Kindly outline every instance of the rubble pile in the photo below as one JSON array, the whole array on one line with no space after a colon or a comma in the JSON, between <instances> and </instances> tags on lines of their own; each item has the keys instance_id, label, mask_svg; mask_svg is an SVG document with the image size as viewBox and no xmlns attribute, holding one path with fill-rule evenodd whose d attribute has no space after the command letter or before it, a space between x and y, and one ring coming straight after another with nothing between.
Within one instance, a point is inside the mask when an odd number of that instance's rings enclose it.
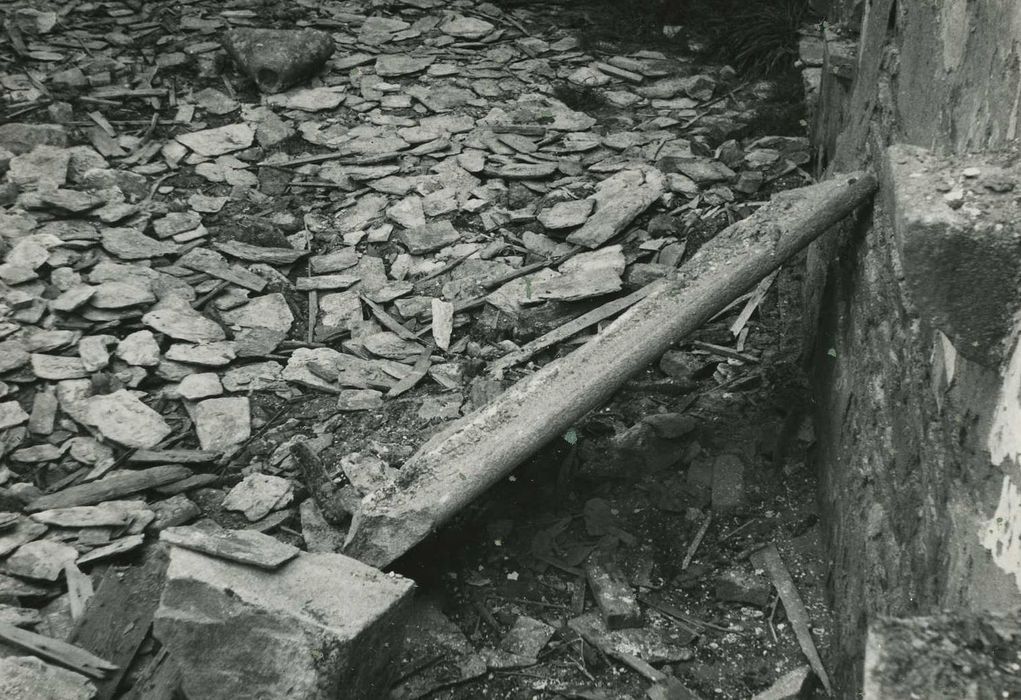
<instances>
[{"instance_id":1,"label":"rubble pile","mask_svg":"<svg viewBox=\"0 0 1021 700\"><path fill-rule=\"evenodd\" d=\"M404 0L392 3L296 3L297 21L282 31L250 4L89 2L4 8L4 25L17 65L0 57L4 99L0 149L0 641L34 655L4 657L0 688L35 687L40 697L111 697L118 687L183 687L190 697L255 697L260 688L287 688L293 697L336 697L337 688L383 688L385 662L397 656L404 619L412 630L437 609L408 610L411 583L341 555L347 524L332 516L355 511L360 496L399 479L400 452L349 452L314 484L293 453L300 443L319 456L341 449L347 423L412 416L435 428L486 403L507 384L598 331L589 326L521 360L502 362L535 338L674 271L714 231L755 211L774 184L810 160L805 137L748 135L756 101L770 97L770 83L742 82L733 70L654 50L586 51L572 31L541 21L550 8L503 10L490 2ZM598 607L571 620L570 628L604 654L647 669L646 678L664 687L677 680L651 666L691 659L694 632L669 627L670 616L642 609L611 553L566 567L589 582ZM477 651L456 628L440 644L460 660L457 681L535 663L557 628L523 614L495 647ZM692 361L716 358L716 384L735 388L762 353L746 345L750 320L774 277L733 306L732 347L706 342L662 359L665 375L688 382ZM112 613L95 605L133 593L115 566L130 562L166 577L166 587L139 597L141 632L133 643L88 637ZM620 441L675 440L691 431L683 416L655 416ZM741 507L740 460L709 478L721 512ZM395 697L418 697L436 686L404 667ZM148 664L124 675L141 647ZM323 489L337 508L322 508ZM314 405L311 421L295 417Z\"/></svg>"}]
</instances>

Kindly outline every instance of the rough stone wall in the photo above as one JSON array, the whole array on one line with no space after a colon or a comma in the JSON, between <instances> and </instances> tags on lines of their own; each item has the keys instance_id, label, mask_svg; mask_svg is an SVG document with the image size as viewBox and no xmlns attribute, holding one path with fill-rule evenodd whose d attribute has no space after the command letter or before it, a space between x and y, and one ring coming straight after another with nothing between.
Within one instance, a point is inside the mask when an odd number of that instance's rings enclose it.
<instances>
[{"instance_id":1,"label":"rough stone wall","mask_svg":"<svg viewBox=\"0 0 1021 700\"><path fill-rule=\"evenodd\" d=\"M846 55L848 40L857 46L856 71L852 78L823 65L813 138L831 172L869 165L880 172L882 193L871 212L833 232L810 250L806 286L807 317L819 320L808 345L817 401L821 495L832 560L830 586L838 612L836 675L844 697L855 697L861 688L864 641L869 622L879 615L907 616L930 614L942 609L1009 610L1021 607L1021 319L1021 221L1017 211L1021 190L1016 168L1005 175L1012 185L991 202L988 184L962 176L971 165L985 172L1015 163L1021 82L1021 3L1014 0L830 0L827 10L833 24L826 53ZM889 144L910 144L931 150L889 149Z\"/></svg>"}]
</instances>

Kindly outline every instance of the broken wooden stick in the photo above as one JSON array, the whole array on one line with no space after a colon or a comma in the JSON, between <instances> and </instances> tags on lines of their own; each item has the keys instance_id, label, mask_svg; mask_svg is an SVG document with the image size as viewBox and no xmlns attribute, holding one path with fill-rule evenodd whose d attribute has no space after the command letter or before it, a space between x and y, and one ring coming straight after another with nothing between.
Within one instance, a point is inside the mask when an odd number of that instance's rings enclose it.
<instances>
[{"instance_id":1,"label":"broken wooden stick","mask_svg":"<svg viewBox=\"0 0 1021 700\"><path fill-rule=\"evenodd\" d=\"M414 546L548 442L562 434L583 415L605 402L630 378L703 323L869 199L877 184L872 174L854 174L786 193L744 220L729 227L695 254L672 278L661 280L650 293L591 341L514 385L493 401L434 436L405 463L394 483L367 494L355 515L345 548L347 554L378 567L385 567Z\"/></svg>"},{"instance_id":2,"label":"broken wooden stick","mask_svg":"<svg viewBox=\"0 0 1021 700\"><path fill-rule=\"evenodd\" d=\"M770 544L751 555L752 565L767 571L776 589L798 641L813 670L822 683L828 695L834 694L829 679L811 635L810 618L794 582L787 568L784 564L774 544Z\"/></svg>"}]
</instances>

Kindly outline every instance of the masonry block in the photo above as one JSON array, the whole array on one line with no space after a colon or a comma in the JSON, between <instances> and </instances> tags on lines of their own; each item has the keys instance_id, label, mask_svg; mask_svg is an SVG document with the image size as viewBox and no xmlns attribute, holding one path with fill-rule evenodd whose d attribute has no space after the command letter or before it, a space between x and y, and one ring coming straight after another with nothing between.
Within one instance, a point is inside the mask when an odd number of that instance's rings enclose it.
<instances>
[{"instance_id":1,"label":"masonry block","mask_svg":"<svg viewBox=\"0 0 1021 700\"><path fill-rule=\"evenodd\" d=\"M270 698L329 700L385 697L391 678L392 661L399 653L414 583L399 576L386 574L343 555L303 553L277 571L264 571L176 547L172 548L166 583L154 623L154 632L180 670L181 689L190 700L251 700Z\"/></svg>"},{"instance_id":2,"label":"masonry block","mask_svg":"<svg viewBox=\"0 0 1021 700\"><path fill-rule=\"evenodd\" d=\"M880 617L870 624L866 646L864 689L863 700L890 700L896 698L965 698L988 699L1017 697L1021 690L1021 618L1017 615L982 613L976 615L956 614L901 619Z\"/></svg>"},{"instance_id":3,"label":"masonry block","mask_svg":"<svg viewBox=\"0 0 1021 700\"><path fill-rule=\"evenodd\" d=\"M1021 208L1015 185L1021 182L1021 167L1009 164L1008 155L989 154L941 159L922 148L898 144L887 149L882 192L893 222L896 246L908 295L921 317L950 338L963 356L988 367L998 367L1005 355L1007 339L1013 326L1012 318L1021 303Z\"/></svg>"}]
</instances>

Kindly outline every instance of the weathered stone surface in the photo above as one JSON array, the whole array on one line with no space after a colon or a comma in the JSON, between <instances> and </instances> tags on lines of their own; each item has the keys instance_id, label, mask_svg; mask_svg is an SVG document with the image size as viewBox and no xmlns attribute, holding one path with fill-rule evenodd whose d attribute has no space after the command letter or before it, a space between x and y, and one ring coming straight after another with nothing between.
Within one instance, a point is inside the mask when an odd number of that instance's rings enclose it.
<instances>
[{"instance_id":1,"label":"weathered stone surface","mask_svg":"<svg viewBox=\"0 0 1021 700\"><path fill-rule=\"evenodd\" d=\"M112 255L125 260L136 260L172 254L178 250L178 245L171 242L161 242L133 229L127 228L113 228L103 231L101 240L103 248Z\"/></svg>"},{"instance_id":2,"label":"weathered stone surface","mask_svg":"<svg viewBox=\"0 0 1021 700\"><path fill-rule=\"evenodd\" d=\"M375 64L375 70L378 75L385 77L393 77L414 74L422 71L429 67L435 60L435 56L414 56L403 54L385 54L378 57Z\"/></svg>"},{"instance_id":3,"label":"weathered stone surface","mask_svg":"<svg viewBox=\"0 0 1021 700\"><path fill-rule=\"evenodd\" d=\"M10 182L23 187L52 188L60 188L66 183L68 166L70 161L70 154L68 149L45 145L38 145L31 151L10 159L7 177Z\"/></svg>"},{"instance_id":4,"label":"weathered stone surface","mask_svg":"<svg viewBox=\"0 0 1021 700\"><path fill-rule=\"evenodd\" d=\"M293 315L283 295L279 293L275 293L253 298L246 305L221 313L224 322L244 328L264 328L284 332L289 331L294 319Z\"/></svg>"},{"instance_id":5,"label":"weathered stone surface","mask_svg":"<svg viewBox=\"0 0 1021 700\"><path fill-rule=\"evenodd\" d=\"M85 676L47 663L33 656L9 656L0 659L0 697L21 700L91 700L96 695L96 688Z\"/></svg>"},{"instance_id":6,"label":"weathered stone surface","mask_svg":"<svg viewBox=\"0 0 1021 700\"><path fill-rule=\"evenodd\" d=\"M233 341L215 341L206 343L196 344L181 343L172 345L164 355L169 360L190 364L206 366L219 367L228 365L236 356Z\"/></svg>"},{"instance_id":7,"label":"weathered stone surface","mask_svg":"<svg viewBox=\"0 0 1021 700\"><path fill-rule=\"evenodd\" d=\"M10 555L4 562L4 569L6 573L33 580L56 581L62 573L64 564L68 562L73 562L79 557L76 549L68 545L50 540L34 540L20 546L17 551Z\"/></svg>"},{"instance_id":8,"label":"weathered stone surface","mask_svg":"<svg viewBox=\"0 0 1021 700\"><path fill-rule=\"evenodd\" d=\"M236 63L258 86L263 93L275 93L297 84L315 73L334 52L333 36L326 32L307 29L302 30L238 28L226 32L223 41L224 47Z\"/></svg>"},{"instance_id":9,"label":"weathered stone surface","mask_svg":"<svg viewBox=\"0 0 1021 700\"><path fill-rule=\"evenodd\" d=\"M129 391L121 389L110 394L94 396L87 400L87 418L89 423L95 426L104 437L127 447L142 448L152 448L170 434L171 428L158 413L150 408Z\"/></svg>"},{"instance_id":10,"label":"weathered stone surface","mask_svg":"<svg viewBox=\"0 0 1021 700\"><path fill-rule=\"evenodd\" d=\"M293 487L288 479L270 475L258 473L247 476L228 493L222 504L224 509L243 512L249 521L260 520L274 510L284 507L290 503L293 497Z\"/></svg>"},{"instance_id":11,"label":"weathered stone surface","mask_svg":"<svg viewBox=\"0 0 1021 700\"><path fill-rule=\"evenodd\" d=\"M302 554L277 571L266 572L174 547L167 574L167 582L154 623L154 633L180 667L183 691L192 700L251 699L270 697L323 700L340 697L365 698L384 696L393 670L391 662L399 650L413 583L398 576L387 575L340 554Z\"/></svg>"},{"instance_id":12,"label":"weathered stone surface","mask_svg":"<svg viewBox=\"0 0 1021 700\"><path fill-rule=\"evenodd\" d=\"M17 401L7 401L0 403L0 430L2 430L19 425L25 422L29 419L29 415L20 405Z\"/></svg>"},{"instance_id":13,"label":"weathered stone surface","mask_svg":"<svg viewBox=\"0 0 1021 700\"><path fill-rule=\"evenodd\" d=\"M581 228L570 235L567 241L590 248L595 248L619 233L637 216L652 204L664 192L665 182L663 176L659 171L650 168L639 170L625 170L601 182L591 199L595 202L595 211Z\"/></svg>"},{"instance_id":14,"label":"weathered stone surface","mask_svg":"<svg viewBox=\"0 0 1021 700\"><path fill-rule=\"evenodd\" d=\"M80 378L88 376L88 372L82 363L81 359L76 357L66 357L36 353L32 353L31 358L31 364L33 372L38 378L53 380L60 380Z\"/></svg>"},{"instance_id":15,"label":"weathered stone surface","mask_svg":"<svg viewBox=\"0 0 1021 700\"><path fill-rule=\"evenodd\" d=\"M29 152L39 145L46 145L62 148L67 145L67 136L64 127L58 124L43 124L10 123L0 125L0 146L15 155Z\"/></svg>"},{"instance_id":16,"label":"weathered stone surface","mask_svg":"<svg viewBox=\"0 0 1021 700\"><path fill-rule=\"evenodd\" d=\"M559 202L549 209L542 211L537 217L540 223L547 229L556 230L580 226L588 219L595 207L595 201L590 199Z\"/></svg>"},{"instance_id":17,"label":"weathered stone surface","mask_svg":"<svg viewBox=\"0 0 1021 700\"><path fill-rule=\"evenodd\" d=\"M254 132L250 126L243 124L229 124L224 126L178 135L176 140L202 156L213 157L222 155L247 148L251 145L254 139Z\"/></svg>"},{"instance_id":18,"label":"weathered stone surface","mask_svg":"<svg viewBox=\"0 0 1021 700\"><path fill-rule=\"evenodd\" d=\"M249 401L246 397L210 398L197 404L194 413L196 431L202 449L219 452L226 451L247 440L251 433L251 422Z\"/></svg>"},{"instance_id":19,"label":"weathered stone surface","mask_svg":"<svg viewBox=\"0 0 1021 700\"><path fill-rule=\"evenodd\" d=\"M397 236L406 247L409 253L417 255L434 251L460 240L460 234L449 221L439 221L415 228L401 231Z\"/></svg>"},{"instance_id":20,"label":"weathered stone surface","mask_svg":"<svg viewBox=\"0 0 1021 700\"><path fill-rule=\"evenodd\" d=\"M176 296L169 296L142 317L142 322L154 330L176 339L199 343L223 340L225 336L223 329L218 324L204 316L184 300Z\"/></svg>"},{"instance_id":21,"label":"weathered stone surface","mask_svg":"<svg viewBox=\"0 0 1021 700\"><path fill-rule=\"evenodd\" d=\"M152 332L147 330L142 330L125 336L117 346L116 355L130 365L149 367L158 365L160 361L160 349Z\"/></svg>"},{"instance_id":22,"label":"weathered stone surface","mask_svg":"<svg viewBox=\"0 0 1021 700\"><path fill-rule=\"evenodd\" d=\"M190 375L182 379L178 387L178 392L183 398L191 400L197 400L217 396L223 393L223 387L217 374L210 372Z\"/></svg>"}]
</instances>

